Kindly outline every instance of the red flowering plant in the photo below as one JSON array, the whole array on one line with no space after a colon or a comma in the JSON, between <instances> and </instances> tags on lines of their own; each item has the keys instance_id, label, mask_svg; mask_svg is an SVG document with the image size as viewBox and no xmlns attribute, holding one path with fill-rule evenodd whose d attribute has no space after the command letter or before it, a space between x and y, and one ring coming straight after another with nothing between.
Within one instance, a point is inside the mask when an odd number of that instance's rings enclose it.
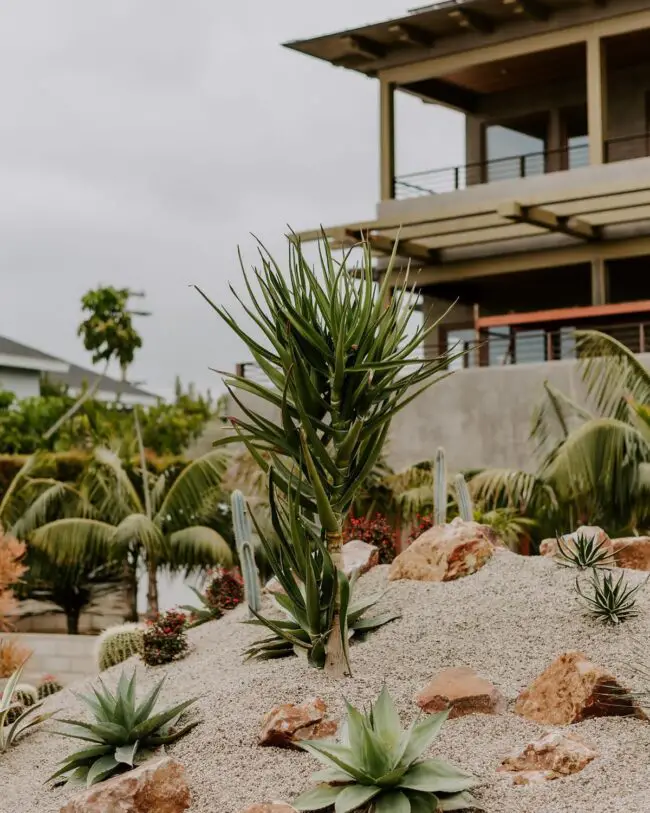
<instances>
[{"instance_id":1,"label":"red flowering plant","mask_svg":"<svg viewBox=\"0 0 650 813\"><path fill-rule=\"evenodd\" d=\"M423 516L418 514L416 517L416 523L411 532L406 542L407 547L421 535L426 531L433 527L434 523L432 517L427 515Z\"/></svg>"},{"instance_id":2,"label":"red flowering plant","mask_svg":"<svg viewBox=\"0 0 650 813\"><path fill-rule=\"evenodd\" d=\"M169 610L148 621L144 636L143 660L148 665L158 665L170 662L184 656L188 648L188 644L186 635L187 619L185 614L177 610Z\"/></svg>"},{"instance_id":3,"label":"red flowering plant","mask_svg":"<svg viewBox=\"0 0 650 813\"><path fill-rule=\"evenodd\" d=\"M344 530L344 542L358 539L377 547L379 552L378 564L390 564L397 554L397 545L395 532L384 516L377 512L373 517L350 517Z\"/></svg>"},{"instance_id":4,"label":"red flowering plant","mask_svg":"<svg viewBox=\"0 0 650 813\"><path fill-rule=\"evenodd\" d=\"M207 603L216 610L225 611L233 609L244 600L244 581L238 568L218 568L213 571L213 576L206 587L205 598Z\"/></svg>"}]
</instances>

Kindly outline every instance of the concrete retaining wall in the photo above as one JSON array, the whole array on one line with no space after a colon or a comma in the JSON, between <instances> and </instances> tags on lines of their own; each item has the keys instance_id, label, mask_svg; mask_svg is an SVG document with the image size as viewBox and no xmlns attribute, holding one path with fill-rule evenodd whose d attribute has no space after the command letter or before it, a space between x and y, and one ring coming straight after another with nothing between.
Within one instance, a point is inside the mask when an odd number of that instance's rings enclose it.
<instances>
[{"instance_id":1,"label":"concrete retaining wall","mask_svg":"<svg viewBox=\"0 0 650 813\"><path fill-rule=\"evenodd\" d=\"M2 635L2 639L16 639L20 645L33 652L25 668L25 682L36 682L45 674L54 675L64 686L78 680L92 677L97 674L95 655L96 636L37 633L12 633Z\"/></svg>"}]
</instances>

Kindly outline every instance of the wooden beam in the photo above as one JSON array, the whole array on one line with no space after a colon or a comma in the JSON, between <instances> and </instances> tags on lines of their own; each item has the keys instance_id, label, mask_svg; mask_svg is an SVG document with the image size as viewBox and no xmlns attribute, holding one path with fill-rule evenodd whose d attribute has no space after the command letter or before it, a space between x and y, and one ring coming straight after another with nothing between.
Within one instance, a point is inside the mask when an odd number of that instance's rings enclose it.
<instances>
[{"instance_id":1,"label":"wooden beam","mask_svg":"<svg viewBox=\"0 0 650 813\"><path fill-rule=\"evenodd\" d=\"M461 27L468 28L483 34L488 34L494 32L494 22L487 16L475 10L463 7L449 11L449 17L456 19Z\"/></svg>"},{"instance_id":2,"label":"wooden beam","mask_svg":"<svg viewBox=\"0 0 650 813\"><path fill-rule=\"evenodd\" d=\"M513 200L502 204L498 207L497 211L500 216L508 220L537 226L551 232L556 232L580 239L589 240L595 240L600 238L600 232L598 228L577 217L560 216L549 210L539 206L525 206Z\"/></svg>"},{"instance_id":3,"label":"wooden beam","mask_svg":"<svg viewBox=\"0 0 650 813\"><path fill-rule=\"evenodd\" d=\"M430 79L410 85L404 89L415 93L422 98L441 103L446 106L465 112L473 113L478 110L480 95L475 92L441 79Z\"/></svg>"},{"instance_id":4,"label":"wooden beam","mask_svg":"<svg viewBox=\"0 0 650 813\"><path fill-rule=\"evenodd\" d=\"M394 84L380 80L380 196L381 201L390 200L395 197L395 121Z\"/></svg>"},{"instance_id":5,"label":"wooden beam","mask_svg":"<svg viewBox=\"0 0 650 813\"><path fill-rule=\"evenodd\" d=\"M523 14L537 21L547 21L551 15L551 9L541 0L503 0L503 5L512 5L514 13Z\"/></svg>"},{"instance_id":6,"label":"wooden beam","mask_svg":"<svg viewBox=\"0 0 650 813\"><path fill-rule=\"evenodd\" d=\"M347 35L341 37L341 43L349 55L360 56L370 60L382 58L386 53L386 48L382 44L368 38L357 35Z\"/></svg>"},{"instance_id":7,"label":"wooden beam","mask_svg":"<svg viewBox=\"0 0 650 813\"><path fill-rule=\"evenodd\" d=\"M590 164L595 165L607 163L606 148L608 117L607 60L605 41L598 36L591 36L587 41L587 80L588 114L589 156Z\"/></svg>"},{"instance_id":8,"label":"wooden beam","mask_svg":"<svg viewBox=\"0 0 650 813\"><path fill-rule=\"evenodd\" d=\"M411 46L429 48L434 45L435 39L432 34L418 27L404 23L397 23L389 27L389 32L394 36L396 40Z\"/></svg>"},{"instance_id":9,"label":"wooden beam","mask_svg":"<svg viewBox=\"0 0 650 813\"><path fill-rule=\"evenodd\" d=\"M386 254L392 254L396 241L392 238L370 232L347 230L347 235L349 239L358 242L367 241L373 249ZM428 247L412 241L400 241L398 243L398 256L431 262L436 262L438 258L437 252Z\"/></svg>"},{"instance_id":10,"label":"wooden beam","mask_svg":"<svg viewBox=\"0 0 650 813\"><path fill-rule=\"evenodd\" d=\"M564 308L518 314L514 313L492 316L479 317L477 321L479 328L483 329L514 325L528 325L596 318L650 312L650 300L642 300L642 301L570 308Z\"/></svg>"}]
</instances>

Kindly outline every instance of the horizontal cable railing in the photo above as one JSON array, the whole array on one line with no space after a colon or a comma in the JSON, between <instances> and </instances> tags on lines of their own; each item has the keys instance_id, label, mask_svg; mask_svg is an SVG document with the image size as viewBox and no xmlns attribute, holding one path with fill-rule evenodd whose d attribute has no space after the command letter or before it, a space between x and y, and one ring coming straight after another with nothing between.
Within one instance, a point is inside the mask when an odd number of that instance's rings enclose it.
<instances>
[{"instance_id":1,"label":"horizontal cable railing","mask_svg":"<svg viewBox=\"0 0 650 813\"><path fill-rule=\"evenodd\" d=\"M605 143L605 159L607 163L611 163L621 161L628 160L650 156L650 131L636 134L607 139Z\"/></svg>"}]
</instances>

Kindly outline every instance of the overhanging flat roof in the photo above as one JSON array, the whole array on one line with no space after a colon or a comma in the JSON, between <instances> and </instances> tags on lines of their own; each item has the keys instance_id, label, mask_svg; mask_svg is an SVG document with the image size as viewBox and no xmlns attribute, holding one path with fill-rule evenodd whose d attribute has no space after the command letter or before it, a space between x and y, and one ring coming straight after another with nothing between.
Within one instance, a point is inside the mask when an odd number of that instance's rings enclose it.
<instances>
[{"instance_id":1,"label":"overhanging flat roof","mask_svg":"<svg viewBox=\"0 0 650 813\"><path fill-rule=\"evenodd\" d=\"M546 23L561 15L567 16L583 10L591 10L595 17L614 16L616 3L606 4L600 0L447 0L412 11L405 16L312 38L287 42L284 47L372 76L383 67L409 63L425 57L435 56L437 44L441 41L471 33L484 35L486 42L497 31L527 20L531 23Z\"/></svg>"}]
</instances>

